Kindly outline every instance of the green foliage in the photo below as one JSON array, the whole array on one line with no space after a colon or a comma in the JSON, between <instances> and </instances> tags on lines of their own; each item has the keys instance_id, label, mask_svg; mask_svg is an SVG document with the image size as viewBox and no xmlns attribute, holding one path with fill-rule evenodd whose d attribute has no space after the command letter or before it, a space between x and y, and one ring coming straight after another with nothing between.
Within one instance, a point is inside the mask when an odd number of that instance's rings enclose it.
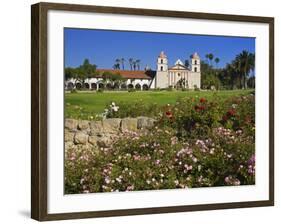
<instances>
[{"instance_id":1,"label":"green foliage","mask_svg":"<svg viewBox=\"0 0 281 224\"><path fill-rule=\"evenodd\" d=\"M94 77L97 75L96 70L96 65L90 63L88 59L85 59L82 65L79 66L74 68L70 67L66 67L65 70L65 78L66 80L72 78L80 81L84 84L85 79Z\"/></svg>"},{"instance_id":2,"label":"green foliage","mask_svg":"<svg viewBox=\"0 0 281 224\"><path fill-rule=\"evenodd\" d=\"M104 91L104 93L102 89L95 92L87 93L79 91L78 94L73 94L65 93L65 99L66 105L70 105L65 108L65 117L69 118L82 119L87 119L92 116L94 117L104 112L104 109L108 107L111 102L115 102L118 106L122 102L123 107L120 108L120 110L132 110L130 109L136 102L142 102L142 104L154 104L158 107L162 107L168 104L174 105L179 99L187 97L194 98L201 98L203 97L211 101L214 96L213 92L207 91L144 91L130 92L124 91L114 92ZM231 91L217 91L216 94L220 101L234 96L245 95L249 94L252 90L235 90ZM145 116L152 113L145 111L141 111L142 115ZM83 107L82 111L78 110Z\"/></svg>"},{"instance_id":3,"label":"green foliage","mask_svg":"<svg viewBox=\"0 0 281 224\"><path fill-rule=\"evenodd\" d=\"M238 88L240 89L244 89L248 88L248 82L250 88L254 88L254 84L253 79L255 78L248 78L249 74L255 70L255 54L244 50L241 53L237 54L235 58L223 68L219 69L217 66L220 60L219 58L215 58L216 67L214 68L212 63L214 56L212 53L206 55L207 62L201 61L201 84L202 82L201 88L206 89L210 89L212 85L218 89L234 89Z\"/></svg>"}]
</instances>

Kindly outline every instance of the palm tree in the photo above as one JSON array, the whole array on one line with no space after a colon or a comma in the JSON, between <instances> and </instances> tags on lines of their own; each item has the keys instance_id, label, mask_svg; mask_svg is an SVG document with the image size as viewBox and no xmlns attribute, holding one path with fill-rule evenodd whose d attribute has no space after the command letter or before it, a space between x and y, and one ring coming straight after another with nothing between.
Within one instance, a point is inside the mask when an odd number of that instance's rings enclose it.
<instances>
[{"instance_id":1,"label":"palm tree","mask_svg":"<svg viewBox=\"0 0 281 224\"><path fill-rule=\"evenodd\" d=\"M115 61L116 62L117 68L115 69L120 69L120 64L121 60L117 58Z\"/></svg>"},{"instance_id":2,"label":"palm tree","mask_svg":"<svg viewBox=\"0 0 281 224\"><path fill-rule=\"evenodd\" d=\"M216 65L217 68L219 61L220 63L220 60L217 56L214 61L215 61Z\"/></svg>"},{"instance_id":3,"label":"palm tree","mask_svg":"<svg viewBox=\"0 0 281 224\"><path fill-rule=\"evenodd\" d=\"M122 58L120 60L122 67L123 71L124 69L124 64L125 60L126 59Z\"/></svg>"},{"instance_id":4,"label":"palm tree","mask_svg":"<svg viewBox=\"0 0 281 224\"><path fill-rule=\"evenodd\" d=\"M241 80L243 80L243 88L247 89L247 77L248 77L250 72L255 70L255 54L249 52L245 50L243 50L240 54L236 56L236 60L240 63L240 68Z\"/></svg>"},{"instance_id":5,"label":"palm tree","mask_svg":"<svg viewBox=\"0 0 281 224\"><path fill-rule=\"evenodd\" d=\"M205 56L207 60L208 65L209 63L209 54L206 54Z\"/></svg>"},{"instance_id":6,"label":"palm tree","mask_svg":"<svg viewBox=\"0 0 281 224\"><path fill-rule=\"evenodd\" d=\"M137 62L135 61L132 62L134 70L136 70L137 64Z\"/></svg>"},{"instance_id":7,"label":"palm tree","mask_svg":"<svg viewBox=\"0 0 281 224\"><path fill-rule=\"evenodd\" d=\"M116 64L114 64L113 67L114 70L117 70L118 69L118 65Z\"/></svg>"},{"instance_id":8,"label":"palm tree","mask_svg":"<svg viewBox=\"0 0 281 224\"><path fill-rule=\"evenodd\" d=\"M129 58L129 62L131 70L133 70L133 60L134 62L133 58Z\"/></svg>"},{"instance_id":9,"label":"palm tree","mask_svg":"<svg viewBox=\"0 0 281 224\"><path fill-rule=\"evenodd\" d=\"M230 80L231 84L231 88L234 89L235 83L238 81L236 80L240 81L240 85L241 84L239 72L239 67L238 69L239 65L238 66L237 61L234 60L233 62L232 60L232 63L226 65L225 70L226 76L228 76Z\"/></svg>"},{"instance_id":10,"label":"palm tree","mask_svg":"<svg viewBox=\"0 0 281 224\"><path fill-rule=\"evenodd\" d=\"M211 65L212 67L212 61L214 57L215 56L211 53L209 54L208 54Z\"/></svg>"},{"instance_id":11,"label":"palm tree","mask_svg":"<svg viewBox=\"0 0 281 224\"><path fill-rule=\"evenodd\" d=\"M189 60L187 58L184 63L184 64L188 69L189 65Z\"/></svg>"},{"instance_id":12,"label":"palm tree","mask_svg":"<svg viewBox=\"0 0 281 224\"><path fill-rule=\"evenodd\" d=\"M135 62L138 69L139 71L140 69L140 59L137 59Z\"/></svg>"}]
</instances>

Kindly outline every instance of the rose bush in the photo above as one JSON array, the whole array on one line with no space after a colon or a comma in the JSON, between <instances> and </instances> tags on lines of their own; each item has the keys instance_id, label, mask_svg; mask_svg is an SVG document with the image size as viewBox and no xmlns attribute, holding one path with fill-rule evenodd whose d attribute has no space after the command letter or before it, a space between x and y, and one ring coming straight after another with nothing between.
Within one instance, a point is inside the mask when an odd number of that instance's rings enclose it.
<instances>
[{"instance_id":1,"label":"rose bush","mask_svg":"<svg viewBox=\"0 0 281 224\"><path fill-rule=\"evenodd\" d=\"M76 147L68 149L65 153L65 193L80 193L163 189L188 188L218 186L243 185L255 184L255 124L254 95L234 97L226 100L217 99L209 100L202 98L187 98L179 99L175 105L168 105L151 109L143 104L131 106L138 111L131 112L128 108L124 109L124 105L120 104L113 105L111 116L139 116L144 111L151 113L158 121L153 129L145 132L133 132L125 131L109 148L90 149L80 149Z\"/></svg>"}]
</instances>

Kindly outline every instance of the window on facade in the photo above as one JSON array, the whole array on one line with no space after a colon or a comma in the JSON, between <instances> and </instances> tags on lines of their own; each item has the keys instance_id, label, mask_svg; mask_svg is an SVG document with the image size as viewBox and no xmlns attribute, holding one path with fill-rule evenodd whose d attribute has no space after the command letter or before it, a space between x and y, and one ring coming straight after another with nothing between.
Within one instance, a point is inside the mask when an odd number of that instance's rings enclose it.
<instances>
[{"instance_id":1,"label":"window on facade","mask_svg":"<svg viewBox=\"0 0 281 224\"><path fill-rule=\"evenodd\" d=\"M161 64L163 64L163 59L161 59Z\"/></svg>"},{"instance_id":2,"label":"window on facade","mask_svg":"<svg viewBox=\"0 0 281 224\"><path fill-rule=\"evenodd\" d=\"M180 77L180 73L178 73L178 77Z\"/></svg>"},{"instance_id":3,"label":"window on facade","mask_svg":"<svg viewBox=\"0 0 281 224\"><path fill-rule=\"evenodd\" d=\"M195 67L194 70L194 72L197 72L197 67Z\"/></svg>"},{"instance_id":4,"label":"window on facade","mask_svg":"<svg viewBox=\"0 0 281 224\"><path fill-rule=\"evenodd\" d=\"M197 60L194 61L195 65L197 64Z\"/></svg>"},{"instance_id":5,"label":"window on facade","mask_svg":"<svg viewBox=\"0 0 281 224\"><path fill-rule=\"evenodd\" d=\"M163 66L162 67L161 65L160 70L163 71Z\"/></svg>"}]
</instances>

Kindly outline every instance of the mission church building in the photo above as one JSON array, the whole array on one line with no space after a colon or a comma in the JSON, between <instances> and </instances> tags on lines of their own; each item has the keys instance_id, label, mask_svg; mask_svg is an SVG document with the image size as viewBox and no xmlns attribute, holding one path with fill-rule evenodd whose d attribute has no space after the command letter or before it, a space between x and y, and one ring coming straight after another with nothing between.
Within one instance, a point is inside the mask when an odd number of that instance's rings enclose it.
<instances>
[{"instance_id":1,"label":"mission church building","mask_svg":"<svg viewBox=\"0 0 281 224\"><path fill-rule=\"evenodd\" d=\"M155 80L155 87L158 88L162 88L175 87L179 85L179 83L186 88L192 89L196 88L200 88L201 84L200 58L198 54L196 52L192 55L191 60L191 64L190 68L186 67L179 58L175 63L174 66L170 67L168 65L168 58L163 51L162 51L158 57L157 64L157 70Z\"/></svg>"},{"instance_id":2,"label":"mission church building","mask_svg":"<svg viewBox=\"0 0 281 224\"><path fill-rule=\"evenodd\" d=\"M174 88L178 87L192 89L196 88L200 88L201 84L200 59L199 55L195 52L191 58L190 67L185 66L179 58L172 67L169 67L168 62L168 58L162 50L157 59L157 70L151 70L147 66L145 70L127 70L99 69L96 70L101 74L95 77L86 79L84 83L85 88L92 90L97 90L102 88L111 89L135 89L139 90L158 89L170 88L170 87ZM109 72L113 74L117 74L121 75L123 79L122 83L112 83L112 81L102 79L102 74L105 72ZM72 78L65 81L65 88L70 89L74 88L81 89L83 84L78 80Z\"/></svg>"}]
</instances>

